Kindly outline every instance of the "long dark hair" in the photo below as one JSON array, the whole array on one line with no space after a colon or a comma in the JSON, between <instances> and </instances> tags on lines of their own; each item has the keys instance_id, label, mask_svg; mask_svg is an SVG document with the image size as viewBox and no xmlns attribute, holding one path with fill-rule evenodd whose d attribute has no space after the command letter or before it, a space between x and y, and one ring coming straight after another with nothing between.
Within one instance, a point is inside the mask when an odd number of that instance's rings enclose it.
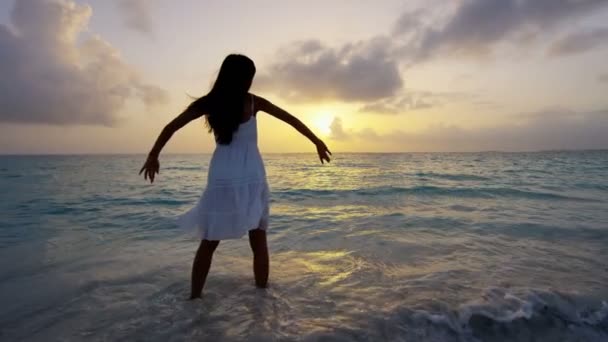
<instances>
[{"instance_id":1,"label":"long dark hair","mask_svg":"<svg viewBox=\"0 0 608 342\"><path fill-rule=\"evenodd\" d=\"M244 107L247 95L255 74L256 69L253 61L249 58L243 55L235 54L230 54L224 60L221 66L216 80L212 88L209 93L191 104L195 106L200 103L204 103L206 111L206 123L208 128L214 135L217 143L226 145L231 143L234 134L237 130L242 120Z\"/></svg>"}]
</instances>

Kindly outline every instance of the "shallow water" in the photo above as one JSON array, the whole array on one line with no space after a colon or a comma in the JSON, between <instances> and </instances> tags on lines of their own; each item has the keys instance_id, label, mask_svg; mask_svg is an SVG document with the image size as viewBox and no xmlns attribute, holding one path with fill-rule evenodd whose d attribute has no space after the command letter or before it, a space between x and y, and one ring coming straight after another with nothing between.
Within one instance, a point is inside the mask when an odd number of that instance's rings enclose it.
<instances>
[{"instance_id":1,"label":"shallow water","mask_svg":"<svg viewBox=\"0 0 608 342\"><path fill-rule=\"evenodd\" d=\"M320 165L313 154L264 155L272 194L270 231L271 277L269 290L254 288L247 238L222 242L215 255L203 300L188 301L190 264L198 242L179 232L173 218L193 206L205 184L209 155L163 155L158 183L149 186L137 174L144 156L1 156L0 166L0 339L8 341L31 340L240 340L543 341L608 341L608 151L584 152L431 154L341 154L330 165Z\"/></svg>"}]
</instances>

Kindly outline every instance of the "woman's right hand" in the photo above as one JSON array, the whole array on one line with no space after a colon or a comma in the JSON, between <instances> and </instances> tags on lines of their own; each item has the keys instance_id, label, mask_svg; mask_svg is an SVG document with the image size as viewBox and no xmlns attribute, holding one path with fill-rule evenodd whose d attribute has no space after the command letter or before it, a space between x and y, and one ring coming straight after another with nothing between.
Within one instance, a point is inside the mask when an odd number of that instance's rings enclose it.
<instances>
[{"instance_id":1,"label":"woman's right hand","mask_svg":"<svg viewBox=\"0 0 608 342\"><path fill-rule=\"evenodd\" d=\"M323 141L319 140L315 145L316 145L318 155L320 160L323 165L324 161L330 162L330 157L331 153Z\"/></svg>"},{"instance_id":2,"label":"woman's right hand","mask_svg":"<svg viewBox=\"0 0 608 342\"><path fill-rule=\"evenodd\" d=\"M144 172L144 178L147 180L149 177L150 182L153 183L155 176L155 174L159 174L159 169L160 165L159 164L158 157L153 156L149 155L146 161L141 169L139 173L140 175Z\"/></svg>"}]
</instances>

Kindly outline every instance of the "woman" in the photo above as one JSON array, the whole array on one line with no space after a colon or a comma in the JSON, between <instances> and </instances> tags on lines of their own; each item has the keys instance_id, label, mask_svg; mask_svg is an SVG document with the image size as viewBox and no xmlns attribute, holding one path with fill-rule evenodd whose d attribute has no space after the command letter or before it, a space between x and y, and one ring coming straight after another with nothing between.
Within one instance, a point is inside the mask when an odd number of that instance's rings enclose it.
<instances>
[{"instance_id":1,"label":"woman","mask_svg":"<svg viewBox=\"0 0 608 342\"><path fill-rule=\"evenodd\" d=\"M215 135L216 147L210 162L207 185L196 206L177 219L179 225L187 229L193 229L201 241L193 262L192 270L191 299L200 298L211 263L213 253L221 240L241 238L247 231L253 255L253 265L256 287L265 288L268 280L269 266L266 232L269 212L269 192L264 165L257 144L257 126L256 115L259 111L267 113L289 124L315 144L320 161L330 161L331 154L326 145L295 117L261 97L248 93L256 70L252 60L245 56L232 54L225 58L213 87L208 94L194 101L162 130L140 172L152 182L159 171L158 157L163 147L175 132L193 120L205 115L209 131Z\"/></svg>"}]
</instances>

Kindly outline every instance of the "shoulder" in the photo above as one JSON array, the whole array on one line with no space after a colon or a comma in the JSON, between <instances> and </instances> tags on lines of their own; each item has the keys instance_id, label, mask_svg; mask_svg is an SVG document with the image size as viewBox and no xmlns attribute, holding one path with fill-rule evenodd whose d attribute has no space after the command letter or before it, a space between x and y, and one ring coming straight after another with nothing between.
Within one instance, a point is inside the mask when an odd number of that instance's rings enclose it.
<instances>
[{"instance_id":1,"label":"shoulder","mask_svg":"<svg viewBox=\"0 0 608 342\"><path fill-rule=\"evenodd\" d=\"M189 110L196 112L202 115L209 113L210 101L208 97L209 96L203 96L193 101L188 107Z\"/></svg>"},{"instance_id":2,"label":"shoulder","mask_svg":"<svg viewBox=\"0 0 608 342\"><path fill-rule=\"evenodd\" d=\"M271 102L264 98L255 94L251 93L251 97L256 112L259 111L266 111L272 104Z\"/></svg>"}]
</instances>

